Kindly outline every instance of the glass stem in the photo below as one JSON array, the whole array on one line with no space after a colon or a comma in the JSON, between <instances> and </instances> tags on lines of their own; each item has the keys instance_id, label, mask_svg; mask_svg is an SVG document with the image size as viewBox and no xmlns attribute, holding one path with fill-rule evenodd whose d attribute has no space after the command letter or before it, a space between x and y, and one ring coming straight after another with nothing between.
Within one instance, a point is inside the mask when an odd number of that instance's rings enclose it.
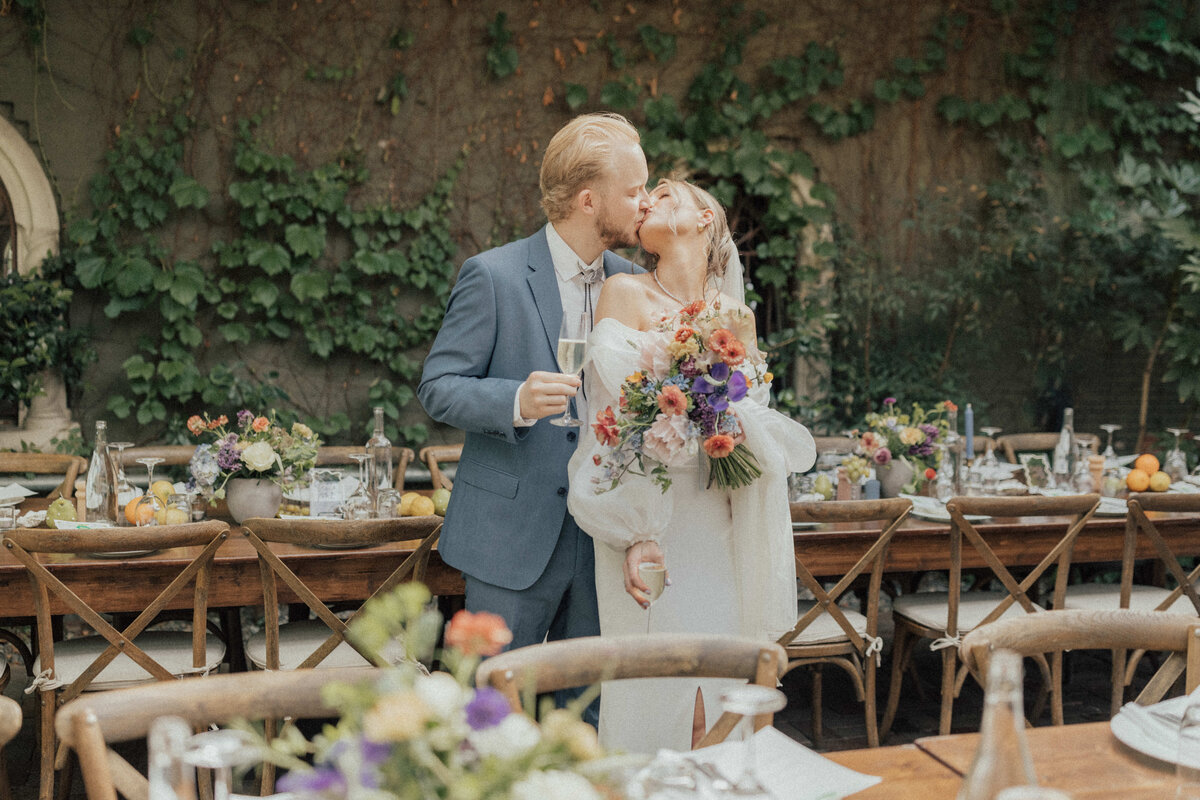
<instances>
[{"instance_id":1,"label":"glass stem","mask_svg":"<svg viewBox=\"0 0 1200 800\"><path fill-rule=\"evenodd\" d=\"M754 735L754 715L746 715L745 720L746 736L743 746L743 760L741 772L737 783L742 786L752 786L757 783L755 766L756 757Z\"/></svg>"}]
</instances>

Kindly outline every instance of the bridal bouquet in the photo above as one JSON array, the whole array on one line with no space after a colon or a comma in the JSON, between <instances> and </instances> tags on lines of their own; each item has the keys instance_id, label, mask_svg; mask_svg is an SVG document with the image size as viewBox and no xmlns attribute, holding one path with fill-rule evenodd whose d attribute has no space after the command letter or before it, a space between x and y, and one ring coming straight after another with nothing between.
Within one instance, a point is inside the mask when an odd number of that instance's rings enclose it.
<instances>
[{"instance_id":1,"label":"bridal bouquet","mask_svg":"<svg viewBox=\"0 0 1200 800\"><path fill-rule=\"evenodd\" d=\"M701 449L709 461L708 486L736 489L752 483L761 473L754 454L743 444L744 434L734 406L745 397L752 383L772 380L763 365L750 365L746 360L746 347L735 331L745 336L753 335L748 316L739 310L725 311L698 301L661 321L641 349L639 370L625 378L620 390L619 409L608 407L597 413L593 429L599 442L610 449L606 456L594 455L595 465L604 467L609 482L602 482L597 493L615 488L626 473L649 476L664 492L671 484L669 468L697 460Z\"/></svg>"},{"instance_id":2,"label":"bridal bouquet","mask_svg":"<svg viewBox=\"0 0 1200 800\"><path fill-rule=\"evenodd\" d=\"M200 445L190 465L191 475L198 485L215 487L215 497L223 497L224 486L232 478L259 478L286 486L304 478L315 464L320 440L308 426L296 421L287 429L266 416L256 415L247 409L236 414L236 427L231 430L226 414L211 419L206 415L192 415L187 421L187 429L195 436L212 436L216 442Z\"/></svg>"},{"instance_id":3,"label":"bridal bouquet","mask_svg":"<svg viewBox=\"0 0 1200 800\"><path fill-rule=\"evenodd\" d=\"M424 585L409 583L370 603L350 627L350 636L362 646L378 651L393 638L402 641L410 660L387 670L380 679L329 686L323 696L339 713L339 720L308 741L293 728L264 746L264 758L290 771L278 780L278 789L304 798L397 800L447 798L481 800L530 800L555 797L601 800L603 782L613 774L606 764L594 729L565 708L545 712L540 725L524 713L514 711L505 697L492 687L472 688L472 678L482 656L497 654L512 638L501 617L487 613L456 612L446 629L440 661L451 671L427 673L416 659L431 659L442 617L429 607L430 595Z\"/></svg>"}]
</instances>

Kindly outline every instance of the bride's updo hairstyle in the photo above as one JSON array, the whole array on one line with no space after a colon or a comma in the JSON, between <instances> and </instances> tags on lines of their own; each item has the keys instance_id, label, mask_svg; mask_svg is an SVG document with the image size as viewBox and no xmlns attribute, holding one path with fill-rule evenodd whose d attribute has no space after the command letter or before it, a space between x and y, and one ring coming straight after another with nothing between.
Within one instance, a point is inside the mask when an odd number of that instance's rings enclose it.
<instances>
[{"instance_id":1,"label":"bride's updo hairstyle","mask_svg":"<svg viewBox=\"0 0 1200 800\"><path fill-rule=\"evenodd\" d=\"M550 222L558 222L570 216L572 201L582 189L601 183L612 164L614 151L622 145L640 145L640 134L622 115L610 113L593 113L576 117L556 133L547 145L540 172L541 206Z\"/></svg>"},{"instance_id":2,"label":"bride's updo hairstyle","mask_svg":"<svg viewBox=\"0 0 1200 800\"><path fill-rule=\"evenodd\" d=\"M707 209L713 212L713 219L704 231L708 279L722 278L729 263L731 253L735 251L724 208L709 192L685 181L663 178L659 182L655 189L665 188L667 192L675 201L675 207L671 211L667 221L669 229L678 236L675 213L680 203L689 200L700 211ZM647 252L647 259L652 266L657 265L657 256Z\"/></svg>"}]
</instances>

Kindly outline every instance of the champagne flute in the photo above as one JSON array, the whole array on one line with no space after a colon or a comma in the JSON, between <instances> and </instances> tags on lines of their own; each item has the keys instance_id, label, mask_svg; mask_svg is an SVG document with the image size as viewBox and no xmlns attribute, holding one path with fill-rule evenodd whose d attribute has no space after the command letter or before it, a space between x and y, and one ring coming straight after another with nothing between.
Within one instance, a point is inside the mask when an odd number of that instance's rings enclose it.
<instances>
[{"instance_id":1,"label":"champagne flute","mask_svg":"<svg viewBox=\"0 0 1200 800\"><path fill-rule=\"evenodd\" d=\"M994 451L995 439L998 434L1002 432L1002 428L991 426L980 427L980 432L988 438L985 454L983 460L983 466L990 468L994 468L999 466L999 461Z\"/></svg>"},{"instance_id":2,"label":"champagne flute","mask_svg":"<svg viewBox=\"0 0 1200 800\"><path fill-rule=\"evenodd\" d=\"M371 458L370 453L349 453L349 458L357 462L359 470L358 485L352 493L345 501L343 507L343 518L348 520L373 518L375 511L375 505L370 495L367 476L366 462Z\"/></svg>"},{"instance_id":3,"label":"champagne flute","mask_svg":"<svg viewBox=\"0 0 1200 800\"><path fill-rule=\"evenodd\" d=\"M638 564L638 574L641 581L648 586L647 626L646 631L648 635L651 630L651 612L654 604L661 596L666 587L667 570L664 562L643 561Z\"/></svg>"},{"instance_id":4,"label":"champagne flute","mask_svg":"<svg viewBox=\"0 0 1200 800\"><path fill-rule=\"evenodd\" d=\"M142 457L136 461L146 467L148 475L147 491L137 502L138 504L135 509L134 523L138 526L148 526L157 525L159 519L165 513L165 503L153 492L154 477L153 473L154 467L166 459L159 457Z\"/></svg>"},{"instance_id":5,"label":"champagne flute","mask_svg":"<svg viewBox=\"0 0 1200 800\"><path fill-rule=\"evenodd\" d=\"M1118 424L1109 424L1101 424L1099 428L1107 433L1107 444L1102 454L1106 462L1106 467L1110 466L1110 462L1115 463L1117 455L1113 445L1113 436L1114 432L1121 430L1122 426Z\"/></svg>"},{"instance_id":6,"label":"champagne flute","mask_svg":"<svg viewBox=\"0 0 1200 800\"><path fill-rule=\"evenodd\" d=\"M777 689L756 684L744 684L726 691L720 697L722 711L743 715L740 724L746 728L746 735L743 742L741 774L724 793L722 797L774 798L771 792L765 788L758 777L757 770L753 721L755 716L781 710L786 704L786 695Z\"/></svg>"},{"instance_id":7,"label":"champagne flute","mask_svg":"<svg viewBox=\"0 0 1200 800\"><path fill-rule=\"evenodd\" d=\"M117 524L121 525L124 518L123 513L126 505L137 496L137 490L127 479L123 461L123 452L125 448L133 446L133 442L122 441L109 443L107 447L109 451L109 457L113 461L116 480L115 490L117 502ZM114 449L117 451L115 457L112 452Z\"/></svg>"},{"instance_id":8,"label":"champagne flute","mask_svg":"<svg viewBox=\"0 0 1200 800\"><path fill-rule=\"evenodd\" d=\"M586 339L589 318L587 314L570 314L564 312L557 347L557 361L560 372L573 375L578 373L582 368L586 349ZM562 417L551 419L551 424L564 427L578 427L583 423L571 414L571 405L569 400Z\"/></svg>"},{"instance_id":9,"label":"champagne flute","mask_svg":"<svg viewBox=\"0 0 1200 800\"><path fill-rule=\"evenodd\" d=\"M1184 428L1167 428L1168 432L1175 435L1173 449L1166 455L1162 468L1170 477L1172 482L1178 481L1188 474L1187 459L1180 447L1180 436L1190 431Z\"/></svg>"}]
</instances>

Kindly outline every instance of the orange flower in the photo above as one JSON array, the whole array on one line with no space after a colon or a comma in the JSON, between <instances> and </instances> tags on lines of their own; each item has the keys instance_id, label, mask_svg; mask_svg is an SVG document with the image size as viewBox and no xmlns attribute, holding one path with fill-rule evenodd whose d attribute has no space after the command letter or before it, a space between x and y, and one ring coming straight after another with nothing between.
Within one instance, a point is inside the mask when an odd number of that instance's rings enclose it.
<instances>
[{"instance_id":1,"label":"orange flower","mask_svg":"<svg viewBox=\"0 0 1200 800\"><path fill-rule=\"evenodd\" d=\"M253 420L251 426L254 431L261 432L266 431L270 424L269 420L263 416L259 416Z\"/></svg>"},{"instance_id":2,"label":"orange flower","mask_svg":"<svg viewBox=\"0 0 1200 800\"><path fill-rule=\"evenodd\" d=\"M739 341L735 339L721 352L722 359L725 363L731 366L735 366L741 363L745 357L745 346Z\"/></svg>"},{"instance_id":3,"label":"orange flower","mask_svg":"<svg viewBox=\"0 0 1200 800\"><path fill-rule=\"evenodd\" d=\"M460 610L451 618L445 633L445 643L468 656L482 655L489 656L498 654L511 642L513 637L502 616L487 612L472 613L466 610Z\"/></svg>"},{"instance_id":4,"label":"orange flower","mask_svg":"<svg viewBox=\"0 0 1200 800\"><path fill-rule=\"evenodd\" d=\"M735 446L734 439L730 436L723 434L715 434L704 441L703 448L706 454L712 458L723 458L728 456L733 450Z\"/></svg>"},{"instance_id":5,"label":"orange flower","mask_svg":"<svg viewBox=\"0 0 1200 800\"><path fill-rule=\"evenodd\" d=\"M659 409L665 414L670 415L678 415L687 413L688 403L688 399L678 387L673 385L667 385L658 396L657 400Z\"/></svg>"},{"instance_id":6,"label":"orange flower","mask_svg":"<svg viewBox=\"0 0 1200 800\"><path fill-rule=\"evenodd\" d=\"M675 341L680 342L685 342L692 337L695 333L693 329L687 326L683 326L676 330L674 337Z\"/></svg>"},{"instance_id":7,"label":"orange flower","mask_svg":"<svg viewBox=\"0 0 1200 800\"><path fill-rule=\"evenodd\" d=\"M596 413L596 423L592 425L597 441L606 446L615 446L619 441L619 430L616 425L616 417L610 405L602 411Z\"/></svg>"},{"instance_id":8,"label":"orange flower","mask_svg":"<svg viewBox=\"0 0 1200 800\"><path fill-rule=\"evenodd\" d=\"M227 424L228 422L228 417L222 414L215 419L208 422L207 426L209 430L213 430Z\"/></svg>"},{"instance_id":9,"label":"orange flower","mask_svg":"<svg viewBox=\"0 0 1200 800\"><path fill-rule=\"evenodd\" d=\"M738 341L732 332L724 328L720 328L712 332L707 341L706 345L710 350L722 355L732 342Z\"/></svg>"},{"instance_id":10,"label":"orange flower","mask_svg":"<svg viewBox=\"0 0 1200 800\"><path fill-rule=\"evenodd\" d=\"M699 314L705 309L706 305L703 300L698 300L683 307L680 312L682 316L694 316Z\"/></svg>"},{"instance_id":11,"label":"orange flower","mask_svg":"<svg viewBox=\"0 0 1200 800\"><path fill-rule=\"evenodd\" d=\"M931 467L925 469L924 476L926 480L934 480L937 476L937 471Z\"/></svg>"},{"instance_id":12,"label":"orange flower","mask_svg":"<svg viewBox=\"0 0 1200 800\"><path fill-rule=\"evenodd\" d=\"M958 407L952 401L946 400L943 404L946 411L953 412L958 412Z\"/></svg>"},{"instance_id":13,"label":"orange flower","mask_svg":"<svg viewBox=\"0 0 1200 800\"><path fill-rule=\"evenodd\" d=\"M186 427L192 434L197 436L204 432L206 426L202 418L198 415L193 415L187 419Z\"/></svg>"}]
</instances>

